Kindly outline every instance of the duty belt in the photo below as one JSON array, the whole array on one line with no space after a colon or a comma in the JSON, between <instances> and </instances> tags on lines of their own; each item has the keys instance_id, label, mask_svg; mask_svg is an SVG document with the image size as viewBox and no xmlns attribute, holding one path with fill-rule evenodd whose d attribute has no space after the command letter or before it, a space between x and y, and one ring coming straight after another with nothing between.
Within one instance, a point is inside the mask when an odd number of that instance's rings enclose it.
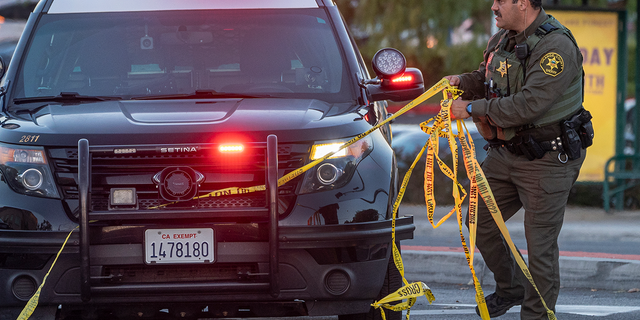
<instances>
[{"instance_id":1,"label":"duty belt","mask_svg":"<svg viewBox=\"0 0 640 320\"><path fill-rule=\"evenodd\" d=\"M554 139L547 141L538 142L543 149L543 150L548 151L557 151L561 153L564 151L562 144L562 141L560 136L559 136Z\"/></svg>"},{"instance_id":2,"label":"duty belt","mask_svg":"<svg viewBox=\"0 0 640 320\"><path fill-rule=\"evenodd\" d=\"M512 153L518 155L525 155L521 148L523 143L522 139L516 139L521 141L490 141L485 145L484 149L487 150L490 148L505 148ZM562 146L562 140L559 136L554 139L545 141L536 141L536 142L544 152L555 151L562 153L564 150Z\"/></svg>"}]
</instances>

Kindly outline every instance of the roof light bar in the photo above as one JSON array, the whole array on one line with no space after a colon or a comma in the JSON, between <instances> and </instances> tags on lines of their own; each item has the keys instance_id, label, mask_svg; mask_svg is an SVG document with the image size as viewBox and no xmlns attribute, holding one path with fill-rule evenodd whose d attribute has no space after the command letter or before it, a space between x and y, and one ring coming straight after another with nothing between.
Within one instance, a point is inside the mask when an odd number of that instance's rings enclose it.
<instances>
[{"instance_id":1,"label":"roof light bar","mask_svg":"<svg viewBox=\"0 0 640 320\"><path fill-rule=\"evenodd\" d=\"M158 11L191 10L226 9L257 9L302 8L318 8L319 6L316 0L273 0L269 1L257 0L229 1L219 1L185 0L180 1L170 0L138 0L134 1L124 0L112 0L108 1L90 0L57 0L52 3L48 12L49 14L62 13L114 12Z\"/></svg>"}]
</instances>

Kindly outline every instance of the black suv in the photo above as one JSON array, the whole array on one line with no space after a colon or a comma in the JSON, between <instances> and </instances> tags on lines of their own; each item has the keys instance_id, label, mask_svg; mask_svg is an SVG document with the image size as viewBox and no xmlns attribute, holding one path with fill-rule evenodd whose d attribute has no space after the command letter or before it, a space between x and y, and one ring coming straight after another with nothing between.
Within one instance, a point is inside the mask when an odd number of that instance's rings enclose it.
<instances>
[{"instance_id":1,"label":"black suv","mask_svg":"<svg viewBox=\"0 0 640 320\"><path fill-rule=\"evenodd\" d=\"M2 62L0 144L0 318L14 319L42 282L66 236L75 229L47 279L34 317L64 319L195 318L316 315L340 315L341 319L381 316L369 304L402 285L391 258L391 208L397 192L396 164L388 124L285 183L277 180L320 158L388 118L385 100L409 100L424 92L422 76L418 69L406 68L404 56L394 49L382 49L373 60L377 77L372 80L333 0L204 1L200 0L42 0L31 15L6 73ZM414 225L411 216L397 219L397 240L413 238Z\"/></svg>"}]
</instances>

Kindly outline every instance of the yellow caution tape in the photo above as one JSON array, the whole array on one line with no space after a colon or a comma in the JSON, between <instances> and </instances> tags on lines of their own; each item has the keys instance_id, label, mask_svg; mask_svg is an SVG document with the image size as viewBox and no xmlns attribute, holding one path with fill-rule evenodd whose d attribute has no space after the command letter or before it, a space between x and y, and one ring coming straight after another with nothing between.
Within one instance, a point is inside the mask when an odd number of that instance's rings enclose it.
<instances>
[{"instance_id":1,"label":"yellow caution tape","mask_svg":"<svg viewBox=\"0 0 640 320\"><path fill-rule=\"evenodd\" d=\"M458 133L454 134L451 129L451 121L450 110L452 101L458 98L463 92L451 86L448 80L443 79L431 88L391 116L365 132L344 143L339 149L285 175L278 180L278 186L285 184L345 148L349 146L430 98L437 93L444 90L439 114L420 125L423 131L431 136L412 164L405 176L393 207L392 224L392 238L394 263L401 274L404 285L395 292L372 304L373 307L381 310L382 318L386 320L383 308L395 311L408 310L406 316L409 320L410 310L417 298L424 295L431 304L436 299L427 285L421 282L408 283L404 275L404 267L400 253L396 245L395 228L398 208L403 197L412 171L426 149L427 153L425 172L425 195L429 220L433 227L437 228L455 212L457 215L461 240L470 270L472 274L476 291L476 300L483 320L490 319L483 293L473 267L473 256L475 249L478 191L487 204L492 215L509 246L520 267L538 293L547 312L550 320L556 320L554 313L548 309L534 282L526 265L518 253L509 235L490 188L475 156L475 149L470 135L463 122L456 120ZM436 204L433 192L433 172L434 158L443 173L452 180L455 207L435 225L433 219ZM467 174L471 182L469 211L470 217L469 236L471 249L468 248L462 231L462 204L467 194L457 178L458 151L456 137L461 142ZM41 289L73 231L71 230L36 293L29 301L17 320L27 320L31 315L37 306ZM265 185L244 188L234 187L218 190L193 198L196 199L241 194L266 190ZM447 138L453 158L453 166L449 167L438 155L440 137ZM177 203L173 202L149 208L155 209ZM392 305L391 302L404 300L408 301Z\"/></svg>"},{"instance_id":2,"label":"yellow caution tape","mask_svg":"<svg viewBox=\"0 0 640 320\"><path fill-rule=\"evenodd\" d=\"M475 175L475 179L477 183L479 192L486 204L493 218L500 230L512 253L512 254L523 273L536 291L540 297L543 306L546 310L547 314L549 320L555 320L557 319L553 311L549 309L534 282L534 281L526 264L517 250L510 236L503 219L500 211L484 174L476 160L474 164L476 165Z\"/></svg>"},{"instance_id":3,"label":"yellow caution tape","mask_svg":"<svg viewBox=\"0 0 640 320\"><path fill-rule=\"evenodd\" d=\"M382 317L383 320L386 318L383 308L398 312L399 311L408 310L407 319L409 318L410 309L413 305L418 297L425 295L431 304L435 299L435 298L427 285L421 282L413 282L415 283L408 284L404 286L382 299L372 304L373 307L380 308ZM407 301L393 305L389 303L403 299L407 299Z\"/></svg>"},{"instance_id":4,"label":"yellow caution tape","mask_svg":"<svg viewBox=\"0 0 640 320\"><path fill-rule=\"evenodd\" d=\"M399 289L395 292L372 304L374 308L380 309L383 320L386 320L384 309L395 311L407 310L406 318L409 319L410 315L410 309L415 303L417 297L424 295L431 304L436 299L427 285L421 282L409 284L405 277L403 264L400 252L396 245L396 233L395 233L397 213L400 204L403 197L412 172L424 152L427 145L425 144L412 164L405 175L392 209L392 244L393 248L392 253L394 263L402 278L404 286ZM388 302L399 301L406 299L408 301L393 305ZM411 294L409 295L399 294L406 292ZM421 290L416 290L418 286Z\"/></svg>"},{"instance_id":5,"label":"yellow caution tape","mask_svg":"<svg viewBox=\"0 0 640 320\"><path fill-rule=\"evenodd\" d=\"M449 86L448 80L443 79L424 93L391 116L365 132L355 137L344 144L337 150L326 155L284 176L278 180L278 186L285 184L333 155L343 149L353 144L364 137L425 101L443 89ZM41 289L44 284L46 279L56 262L58 257L64 248L71 234L72 230L67 237L50 268L37 291L27 304L19 316L18 320L27 320L34 311L37 306ZM223 196L248 193L267 190L265 185L261 185L247 188L234 187L213 191L207 194L195 197L194 199ZM393 222L393 243L394 261L401 271L402 277L405 284L409 284L404 276L404 270L399 252L395 244L395 224L397 209L401 199L400 196L394 205ZM430 302L434 301L433 295L426 284L420 283L422 288L427 288L422 290L423 294L427 296ZM156 209L177 203L173 202L149 208L150 209ZM408 183L408 175L404 178ZM405 188L401 188L403 194ZM400 292L405 287L399 289ZM412 298L414 303L416 298Z\"/></svg>"},{"instance_id":6,"label":"yellow caution tape","mask_svg":"<svg viewBox=\"0 0 640 320\"><path fill-rule=\"evenodd\" d=\"M458 134L454 134L451 127L451 119L450 112L452 101L458 98L461 92L455 89L445 89L443 93L444 98L441 104L441 110L437 116L421 124L421 128L430 135L428 142L428 150L425 171L425 178L424 185L428 219L434 228L438 227L455 212L458 221L460 238L471 273L476 293L475 297L482 319L490 319L483 291L480 284L473 266L473 253L475 250L475 235L474 233L471 249L467 246L462 227L462 205L467 194L465 190L458 181L457 169L458 157L458 149L456 138L463 137L460 144L466 144L463 133L461 121L457 121L457 126ZM433 176L434 156L441 170L453 183L452 195L455 202L454 208L437 223L433 222L436 203L433 190L434 189ZM440 159L438 154L439 148L439 138L446 137L452 155L453 161L451 168ZM465 154L465 163L471 161L475 161L475 154ZM471 140L468 141L472 144Z\"/></svg>"},{"instance_id":7,"label":"yellow caution tape","mask_svg":"<svg viewBox=\"0 0 640 320\"><path fill-rule=\"evenodd\" d=\"M428 148L425 171L425 194L428 218L435 229L455 212L457 215L461 240L469 267L473 277L474 285L476 289L476 299L482 319L490 319L483 293L473 267L473 256L475 251L477 224L476 218L477 214L478 192L482 196L492 216L514 256L520 268L538 294L550 320L556 320L555 314L548 308L535 283L526 264L523 260L512 241L486 178L475 156L475 149L470 135L463 121L456 119L457 129L457 134L452 133L450 110L452 102L460 96L461 92L454 88L446 88L443 93L444 99L441 104L441 110L437 116L421 124L421 128L427 133L431 135L427 143ZM455 207L436 224L432 221L436 203L433 191L433 176L434 156L443 174L453 180L453 195L455 203ZM467 247L462 230L462 217L461 206L467 194L463 187L457 181L458 150L455 138L461 143L466 171L470 181L469 218L469 237L470 247ZM448 139L448 143L451 150L453 161L452 167L448 167L438 156L439 137L444 137Z\"/></svg>"},{"instance_id":8,"label":"yellow caution tape","mask_svg":"<svg viewBox=\"0 0 640 320\"><path fill-rule=\"evenodd\" d=\"M237 187L232 187L213 191L207 194L195 197L190 200L212 197L219 197L233 195L244 194L254 192L262 191L266 190L266 185L261 185L259 186L249 187L245 188ZM167 203L156 206L151 207L147 208L151 210L168 206L173 204L180 203L177 201Z\"/></svg>"},{"instance_id":9,"label":"yellow caution tape","mask_svg":"<svg viewBox=\"0 0 640 320\"><path fill-rule=\"evenodd\" d=\"M48 271L45 275L41 284L38 288L36 292L30 299L27 304L23 309L17 319L18 320L25 320L29 319L37 307L39 300L41 290L45 284L46 280L57 261L58 258L62 252L68 241L71 235L79 226L70 231L62 245Z\"/></svg>"},{"instance_id":10,"label":"yellow caution tape","mask_svg":"<svg viewBox=\"0 0 640 320\"><path fill-rule=\"evenodd\" d=\"M345 143L336 150L327 154L320 158L313 161L308 164L289 173L278 179L278 186L281 186L299 176L312 168L316 165L324 161L343 149L351 145L410 110L428 99L450 85L447 79L441 79L437 84L399 110L391 116L365 132L353 138ZM207 194L195 197L191 200L212 197L216 197L248 193L267 190L265 185L260 185L246 188L234 187L223 189L213 191ZM156 209L168 206L179 202L173 202L151 207L148 209Z\"/></svg>"},{"instance_id":11,"label":"yellow caution tape","mask_svg":"<svg viewBox=\"0 0 640 320\"><path fill-rule=\"evenodd\" d=\"M441 103L441 109L438 115L427 121L420 124L421 129L430 136L426 144L420 151L405 176L393 209L392 235L393 243L393 255L396 266L401 273L405 286L399 289L401 293L422 283L415 283L409 284L404 277L404 270L399 252L395 244L395 220L398 207L403 196L410 176L415 166L426 148L427 152L424 179L424 184L427 213L430 222L434 228L438 227L454 213L456 213L461 241L472 276L476 293L475 297L482 319L486 320L490 319L482 289L475 272L473 262L476 241L478 196L478 192L487 204L495 221L508 244L520 268L536 290L540 298L550 320L556 320L554 313L548 308L534 282L526 265L517 251L510 237L485 176L475 156L475 148L469 132L463 121L456 120L457 134L453 133L451 126L451 117L450 113L452 101L458 98L463 92L450 86L448 81L444 79L428 91L431 95L436 90L443 90L444 98ZM434 163L437 163L441 171L452 180L453 186L452 196L455 202L454 208L435 224L433 219L436 203L433 189ZM467 194L465 190L458 181L457 175L458 149L456 138L460 141L462 148L464 163L470 183L469 202L469 248L467 244L462 230L462 204ZM387 308L395 311L409 309L415 302L416 296L425 295L431 304L433 297L430 290L426 289L415 296L399 296L398 291L371 305L377 308ZM439 156L439 138L446 138L451 151L453 164L450 168ZM407 302L391 306L388 302L401 300L405 298ZM386 315L382 312L383 320Z\"/></svg>"}]
</instances>

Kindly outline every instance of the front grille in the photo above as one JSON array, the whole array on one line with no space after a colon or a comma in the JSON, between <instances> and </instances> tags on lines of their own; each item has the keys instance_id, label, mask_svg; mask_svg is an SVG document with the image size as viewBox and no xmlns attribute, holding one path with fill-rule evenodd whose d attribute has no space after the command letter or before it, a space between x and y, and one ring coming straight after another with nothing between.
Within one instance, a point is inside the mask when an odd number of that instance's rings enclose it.
<instances>
[{"instance_id":1,"label":"front grille","mask_svg":"<svg viewBox=\"0 0 640 320\"><path fill-rule=\"evenodd\" d=\"M198 188L197 196L203 196L213 191L233 187L243 188L264 185L266 177L266 147L264 143L245 144L245 151L239 156L222 156L216 152L218 145L211 144L198 146L198 152L180 153L162 153L160 146L126 146L127 149L137 149L136 154L118 154L113 151L124 147L98 147L98 152L92 145L91 168L91 211L106 211L112 209L109 205L109 196L112 188L135 188L138 201L137 210L207 209L265 208L268 204L266 193L262 191L238 195L231 195L219 197L208 197L174 203L166 200L161 196L158 186L154 181L154 177L167 167L188 167L202 174L205 178ZM49 156L53 165L57 182L63 191L64 199L78 202L78 156L76 148L49 149ZM310 146L304 145L280 145L278 149L278 164L280 176L301 167L304 163ZM287 214L295 201L295 190L300 176L279 188L279 214Z\"/></svg>"},{"instance_id":2,"label":"front grille","mask_svg":"<svg viewBox=\"0 0 640 320\"><path fill-rule=\"evenodd\" d=\"M184 203L192 207L207 209L208 208L244 208L266 207L266 200L262 193L257 196L251 196L247 195L239 196L230 196L211 198L207 198L196 200ZM165 203L164 199L159 199L138 199L139 208L143 210L148 209L155 208ZM108 210L109 200L104 198L102 199L92 199L92 210L97 211L103 211ZM177 205L172 206L177 208Z\"/></svg>"},{"instance_id":3,"label":"front grille","mask_svg":"<svg viewBox=\"0 0 640 320\"><path fill-rule=\"evenodd\" d=\"M252 280L259 276L257 264L251 263L234 264L232 263L220 263L222 264L204 265L183 265L161 266L108 266L104 267L100 279L100 283L110 284L155 283L182 282L221 281L233 281Z\"/></svg>"}]
</instances>

